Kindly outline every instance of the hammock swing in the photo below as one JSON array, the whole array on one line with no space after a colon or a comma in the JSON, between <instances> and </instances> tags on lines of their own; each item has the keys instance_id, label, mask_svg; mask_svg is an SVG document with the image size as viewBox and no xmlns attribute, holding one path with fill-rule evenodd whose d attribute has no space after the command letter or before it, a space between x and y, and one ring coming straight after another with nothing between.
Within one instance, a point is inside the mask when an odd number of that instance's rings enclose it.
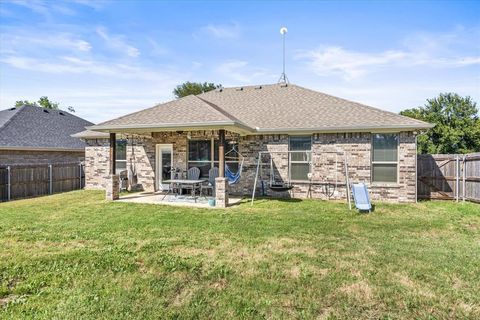
<instances>
[{"instance_id":1,"label":"hammock swing","mask_svg":"<svg viewBox=\"0 0 480 320\"><path fill-rule=\"evenodd\" d=\"M244 156L237 151L234 144L231 141L232 145L232 149L226 153L225 154L225 160L230 159L235 160L239 159L240 161L238 169L239 170L235 173L230 169L226 161L225 164L225 177L230 185L232 185L236 184L240 181L244 162ZM234 155L236 154L237 156Z\"/></svg>"}]
</instances>

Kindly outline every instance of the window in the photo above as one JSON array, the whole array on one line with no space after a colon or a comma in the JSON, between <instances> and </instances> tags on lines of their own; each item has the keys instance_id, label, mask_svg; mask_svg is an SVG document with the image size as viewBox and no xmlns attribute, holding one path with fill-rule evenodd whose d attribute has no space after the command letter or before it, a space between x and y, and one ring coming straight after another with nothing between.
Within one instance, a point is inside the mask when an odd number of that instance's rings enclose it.
<instances>
[{"instance_id":1,"label":"window","mask_svg":"<svg viewBox=\"0 0 480 320\"><path fill-rule=\"evenodd\" d=\"M289 162L290 180L303 181L308 180L308 176L307 176L310 171L311 146L312 144L310 136L291 136L289 146L289 151L294 151L289 153Z\"/></svg>"},{"instance_id":2,"label":"window","mask_svg":"<svg viewBox=\"0 0 480 320\"><path fill-rule=\"evenodd\" d=\"M127 141L125 140L117 140L116 143L116 174L118 174L122 171L126 170L127 166L126 153Z\"/></svg>"},{"instance_id":3,"label":"window","mask_svg":"<svg viewBox=\"0 0 480 320\"><path fill-rule=\"evenodd\" d=\"M196 140L192 141L189 141L188 150L188 168L194 167L198 167L200 169L202 177L208 177L208 172L211 167L212 160L211 149L211 140Z\"/></svg>"},{"instance_id":4,"label":"window","mask_svg":"<svg viewBox=\"0 0 480 320\"><path fill-rule=\"evenodd\" d=\"M218 148L219 144L218 140L211 139L207 140L188 140L188 168L197 167L201 170L201 177L208 177L208 173L211 168L219 166ZM238 169L238 155L233 153L229 153L225 160L230 169L235 173ZM233 146L227 140L225 143L225 153L229 152ZM238 151L238 147L236 144L235 146Z\"/></svg>"},{"instance_id":5,"label":"window","mask_svg":"<svg viewBox=\"0 0 480 320\"><path fill-rule=\"evenodd\" d=\"M398 173L398 134L373 134L372 149L372 182L397 183Z\"/></svg>"}]
</instances>

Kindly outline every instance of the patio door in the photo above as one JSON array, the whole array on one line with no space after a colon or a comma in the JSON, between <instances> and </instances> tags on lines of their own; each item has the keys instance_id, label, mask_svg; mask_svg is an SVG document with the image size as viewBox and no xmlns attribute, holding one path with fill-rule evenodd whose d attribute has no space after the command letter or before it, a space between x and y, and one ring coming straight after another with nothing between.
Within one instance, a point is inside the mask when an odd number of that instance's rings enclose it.
<instances>
[{"instance_id":1,"label":"patio door","mask_svg":"<svg viewBox=\"0 0 480 320\"><path fill-rule=\"evenodd\" d=\"M169 184L164 183L165 180L171 179L171 171L173 163L173 144L156 144L156 182L157 190L168 190Z\"/></svg>"}]
</instances>

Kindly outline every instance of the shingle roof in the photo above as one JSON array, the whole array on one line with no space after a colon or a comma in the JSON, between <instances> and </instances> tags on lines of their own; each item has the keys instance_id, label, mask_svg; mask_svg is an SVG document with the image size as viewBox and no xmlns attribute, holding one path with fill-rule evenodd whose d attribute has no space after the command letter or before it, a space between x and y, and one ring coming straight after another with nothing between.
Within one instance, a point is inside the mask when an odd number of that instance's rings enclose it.
<instances>
[{"instance_id":1,"label":"shingle roof","mask_svg":"<svg viewBox=\"0 0 480 320\"><path fill-rule=\"evenodd\" d=\"M39 107L25 106L17 108L13 108L0 111L0 148L47 149L84 150L85 144L82 140L69 136L75 133L84 130L86 126L90 126L94 124L62 110L47 110Z\"/></svg>"},{"instance_id":2,"label":"shingle roof","mask_svg":"<svg viewBox=\"0 0 480 320\"><path fill-rule=\"evenodd\" d=\"M252 86L237 88L224 88L220 90L215 90L195 96L189 96L128 115L93 126L93 130L113 130L121 128L132 128L136 126L146 128L165 128L179 124L186 126L202 124L206 125L218 122L229 122L242 125L249 133L262 132L328 131L376 130L387 129L410 130L428 128L433 126L425 122L413 119L372 107L294 85L272 84L274 85Z\"/></svg>"},{"instance_id":3,"label":"shingle roof","mask_svg":"<svg viewBox=\"0 0 480 320\"><path fill-rule=\"evenodd\" d=\"M71 137L83 139L100 139L109 138L109 133L103 132L94 131L90 130L83 130L85 131L78 132L71 135Z\"/></svg>"}]
</instances>

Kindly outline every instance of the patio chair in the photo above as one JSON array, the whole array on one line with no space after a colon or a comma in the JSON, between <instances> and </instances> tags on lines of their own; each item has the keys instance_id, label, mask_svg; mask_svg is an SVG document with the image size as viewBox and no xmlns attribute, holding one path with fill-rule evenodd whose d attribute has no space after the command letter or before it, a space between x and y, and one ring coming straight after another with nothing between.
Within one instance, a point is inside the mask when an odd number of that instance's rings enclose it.
<instances>
[{"instance_id":1,"label":"patio chair","mask_svg":"<svg viewBox=\"0 0 480 320\"><path fill-rule=\"evenodd\" d=\"M204 193L204 191L212 190L212 196L214 196L215 192L215 180L219 175L219 169L216 167L212 168L209 171L208 183L207 184L203 184L201 185L200 194L203 195Z\"/></svg>"},{"instance_id":2,"label":"patio chair","mask_svg":"<svg viewBox=\"0 0 480 320\"><path fill-rule=\"evenodd\" d=\"M187 180L198 180L200 177L200 173L201 175L200 169L197 167L193 167L187 170ZM195 196L197 189L200 187L198 186L193 187L192 185L187 185L185 184L181 186L181 189L191 190L191 194Z\"/></svg>"}]
</instances>

